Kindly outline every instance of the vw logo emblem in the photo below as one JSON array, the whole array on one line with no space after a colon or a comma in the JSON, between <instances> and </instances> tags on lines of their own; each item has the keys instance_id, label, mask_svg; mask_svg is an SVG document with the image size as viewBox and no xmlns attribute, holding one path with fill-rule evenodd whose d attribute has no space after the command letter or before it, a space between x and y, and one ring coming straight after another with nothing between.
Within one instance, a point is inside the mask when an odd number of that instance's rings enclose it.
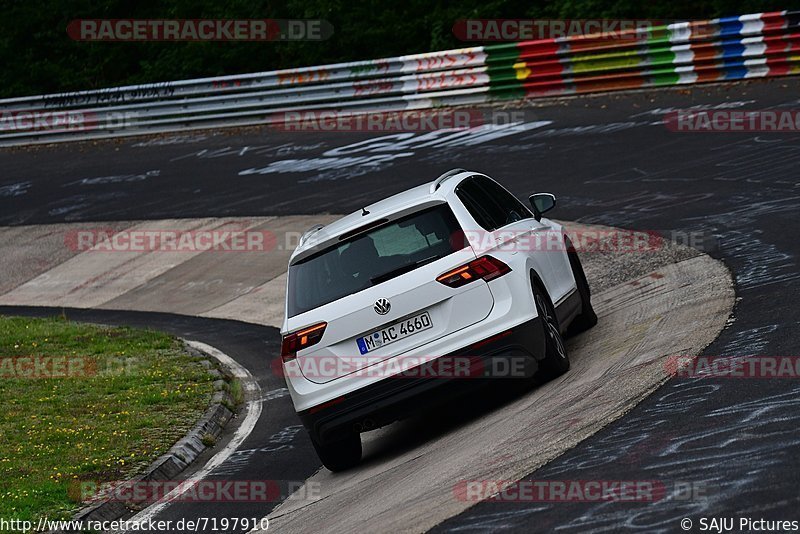
<instances>
[{"instance_id":1,"label":"vw logo emblem","mask_svg":"<svg viewBox=\"0 0 800 534\"><path fill-rule=\"evenodd\" d=\"M391 305L389 301L385 298L381 298L375 303L374 308L375 312L381 315L385 315L391 310Z\"/></svg>"}]
</instances>

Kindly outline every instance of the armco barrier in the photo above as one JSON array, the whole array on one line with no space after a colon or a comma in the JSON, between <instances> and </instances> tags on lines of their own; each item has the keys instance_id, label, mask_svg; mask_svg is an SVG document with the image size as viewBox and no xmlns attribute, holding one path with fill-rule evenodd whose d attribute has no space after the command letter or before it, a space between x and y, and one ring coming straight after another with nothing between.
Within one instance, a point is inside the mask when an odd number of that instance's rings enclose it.
<instances>
[{"instance_id":1,"label":"armco barrier","mask_svg":"<svg viewBox=\"0 0 800 534\"><path fill-rule=\"evenodd\" d=\"M262 124L277 120L281 112L303 110L335 110L339 112L393 111L485 103L491 101L785 75L800 73L800 12L781 11L693 22L682 22L607 36L578 36L475 47L399 57L213 78L188 80L0 100L0 146L123 136L202 128Z\"/></svg>"}]
</instances>

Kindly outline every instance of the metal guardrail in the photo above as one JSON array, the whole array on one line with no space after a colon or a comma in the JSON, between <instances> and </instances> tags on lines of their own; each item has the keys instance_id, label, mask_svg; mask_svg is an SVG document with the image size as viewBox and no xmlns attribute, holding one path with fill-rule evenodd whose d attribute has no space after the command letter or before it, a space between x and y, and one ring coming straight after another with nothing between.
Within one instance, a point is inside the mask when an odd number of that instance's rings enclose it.
<instances>
[{"instance_id":1,"label":"metal guardrail","mask_svg":"<svg viewBox=\"0 0 800 534\"><path fill-rule=\"evenodd\" d=\"M253 125L281 121L281 113L304 110L349 112L390 111L485 103L492 101L772 76L800 74L800 12L784 11L692 22L683 22L620 33L611 38L598 35L570 37L484 46L380 59L248 74L14 98L0 100L0 146L103 138L204 128Z\"/></svg>"}]
</instances>

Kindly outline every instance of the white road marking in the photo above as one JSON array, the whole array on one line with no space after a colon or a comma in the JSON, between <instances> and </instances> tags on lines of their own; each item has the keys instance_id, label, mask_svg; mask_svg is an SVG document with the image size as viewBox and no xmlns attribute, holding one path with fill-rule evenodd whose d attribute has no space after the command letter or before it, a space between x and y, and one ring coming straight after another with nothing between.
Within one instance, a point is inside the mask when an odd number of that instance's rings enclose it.
<instances>
[{"instance_id":1,"label":"white road marking","mask_svg":"<svg viewBox=\"0 0 800 534\"><path fill-rule=\"evenodd\" d=\"M289 393L288 388L280 388L271 390L263 394L262 399L261 397L260 402L266 402L287 396Z\"/></svg>"}]
</instances>

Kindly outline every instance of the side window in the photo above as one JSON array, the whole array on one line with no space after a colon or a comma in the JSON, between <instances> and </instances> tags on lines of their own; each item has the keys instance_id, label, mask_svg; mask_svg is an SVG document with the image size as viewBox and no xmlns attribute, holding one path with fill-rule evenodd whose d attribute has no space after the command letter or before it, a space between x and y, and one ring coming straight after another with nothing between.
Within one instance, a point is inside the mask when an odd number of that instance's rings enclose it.
<instances>
[{"instance_id":1,"label":"side window","mask_svg":"<svg viewBox=\"0 0 800 534\"><path fill-rule=\"evenodd\" d=\"M517 221L532 217L531 212L515 197L493 181L485 178L476 176L467 179L457 187L456 194L476 221L486 230L492 231Z\"/></svg>"},{"instance_id":2,"label":"side window","mask_svg":"<svg viewBox=\"0 0 800 534\"><path fill-rule=\"evenodd\" d=\"M457 195L470 214L481 227L487 230L490 230L494 224L490 217L481 209L479 205L469 194L462 190L459 190Z\"/></svg>"},{"instance_id":3,"label":"side window","mask_svg":"<svg viewBox=\"0 0 800 534\"><path fill-rule=\"evenodd\" d=\"M495 182L486 178L480 177L475 178L477 184L486 191L488 197L492 198L502 209L504 220L503 225L509 224L524 219L532 217L531 213L517 198Z\"/></svg>"},{"instance_id":4,"label":"side window","mask_svg":"<svg viewBox=\"0 0 800 534\"><path fill-rule=\"evenodd\" d=\"M504 225L505 216L501 207L491 200L487 198L485 191L477 185L474 178L468 178L456 187L456 194L470 214L481 227L488 231L492 231Z\"/></svg>"}]
</instances>

